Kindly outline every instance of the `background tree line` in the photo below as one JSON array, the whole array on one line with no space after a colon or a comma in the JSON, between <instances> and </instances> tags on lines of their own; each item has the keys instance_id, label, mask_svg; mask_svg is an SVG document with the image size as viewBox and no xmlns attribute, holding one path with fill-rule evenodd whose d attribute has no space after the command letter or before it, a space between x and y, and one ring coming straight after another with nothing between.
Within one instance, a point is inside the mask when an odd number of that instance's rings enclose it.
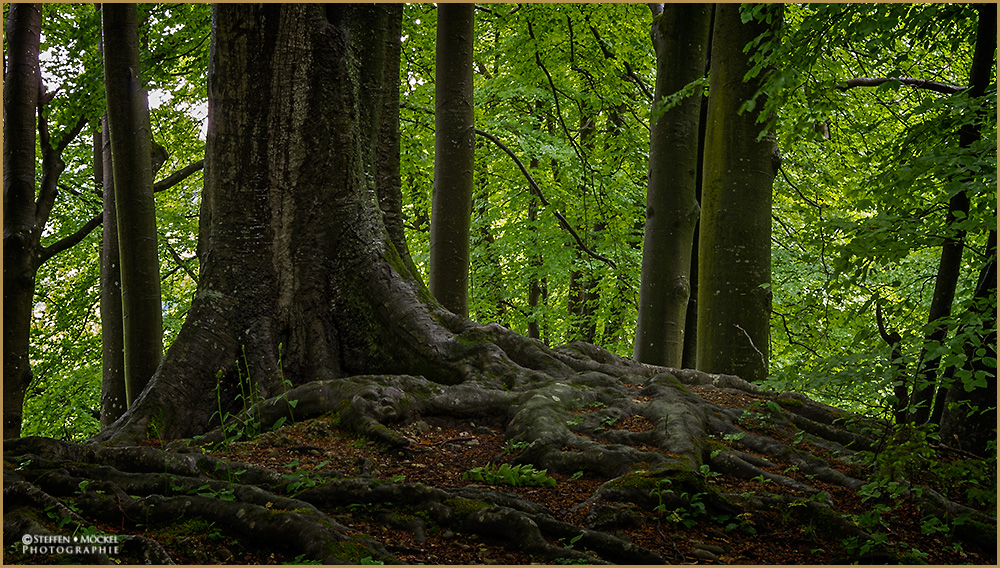
<instances>
[{"instance_id":1,"label":"background tree line","mask_svg":"<svg viewBox=\"0 0 1000 568\"><path fill-rule=\"evenodd\" d=\"M747 6L736 14L750 33L751 74L767 94L742 108L754 138L769 125L782 160L766 158L774 176L773 205L753 214L747 199L738 215L765 215L772 223L745 223L768 231L769 282L757 281L764 331L729 322L726 337L704 344L725 355L739 348L765 362L753 377L778 390L801 390L830 403L907 422L940 422L964 400L995 400L995 336L996 126L993 29L990 8L967 5L889 6L788 6L780 16L760 6ZM491 5L475 6L470 69L475 129L469 210L467 311L474 321L493 321L551 345L582 339L643 360L635 341L645 277L643 253L647 200L656 171L651 134L682 111L710 125L713 59L722 47L711 32L721 9L683 14L668 6L661 13L642 5ZM106 219L107 167L99 177L94 141L105 109L100 14L90 5L44 5L38 15L41 90L27 79L21 96L35 98L18 127L7 101L15 94L21 20L5 5L5 142L30 133L38 142L37 158L18 157L33 173L10 173L5 152L5 390L9 355L31 354L22 433L84 438L98 429L102 339L110 341L99 314L101 237L94 218ZM197 110L205 103L209 7L141 5L136 16L141 80L154 95L149 117L153 139L167 151L159 182L200 160L205 150ZM432 206L437 108L438 9L420 4L404 7L400 67L401 225L416 268L432 282ZM198 276L199 174L155 194L164 345L170 345L188 308ZM707 327L689 317L696 312L733 316L735 306L706 309L704 271L692 232L692 246L665 267L691 278L685 310L680 366L698 366L697 342ZM16 248L6 228L28 217L34 221L34 282L19 300L9 295ZM12 303L30 304L31 344L8 346ZM668 24L690 31L694 49L663 45ZM954 415L990 425L990 409L971 406ZM707 188L706 168L696 167L688 191ZM698 161L710 130L689 133ZM693 77L681 82L671 60ZM533 179L530 183L510 154L517 157ZM663 330L649 332L666 342Z\"/></svg>"}]
</instances>

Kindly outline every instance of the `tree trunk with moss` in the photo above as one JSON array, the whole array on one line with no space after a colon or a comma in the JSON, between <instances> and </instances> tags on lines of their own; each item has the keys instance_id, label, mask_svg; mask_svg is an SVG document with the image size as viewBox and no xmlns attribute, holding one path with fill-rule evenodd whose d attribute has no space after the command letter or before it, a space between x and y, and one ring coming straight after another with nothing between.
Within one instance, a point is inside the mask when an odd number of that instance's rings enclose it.
<instances>
[{"instance_id":1,"label":"tree trunk with moss","mask_svg":"<svg viewBox=\"0 0 1000 568\"><path fill-rule=\"evenodd\" d=\"M654 16L651 36L656 53L657 78L650 136L650 153L641 283L634 352L635 359L644 363L680 367L682 363L687 315L690 294L693 240L700 211L697 194L699 134L701 93L699 88L670 109L664 100L703 76L712 6L708 4L669 4L660 8L662 12Z\"/></svg>"},{"instance_id":2,"label":"tree trunk with moss","mask_svg":"<svg viewBox=\"0 0 1000 568\"><path fill-rule=\"evenodd\" d=\"M768 375L771 262L771 222L772 184L777 171L777 151L773 137L768 136L758 141L758 135L764 127L758 120L764 101L759 97L755 107L743 111L744 105L753 98L759 87L759 79L743 80L751 66L749 53L743 47L767 29L765 25L752 19L744 24L741 20L740 6L736 4L719 4L716 9L713 37L699 240L699 299L697 368L707 372L736 374L749 381L761 380Z\"/></svg>"},{"instance_id":3,"label":"tree trunk with moss","mask_svg":"<svg viewBox=\"0 0 1000 568\"><path fill-rule=\"evenodd\" d=\"M112 155L122 308L125 388L127 401L130 405L138 396L156 370L162 355L162 316L155 206L153 195L152 166L152 142L147 101L140 73L137 5L107 4L101 9L107 104L107 121Z\"/></svg>"}]
</instances>

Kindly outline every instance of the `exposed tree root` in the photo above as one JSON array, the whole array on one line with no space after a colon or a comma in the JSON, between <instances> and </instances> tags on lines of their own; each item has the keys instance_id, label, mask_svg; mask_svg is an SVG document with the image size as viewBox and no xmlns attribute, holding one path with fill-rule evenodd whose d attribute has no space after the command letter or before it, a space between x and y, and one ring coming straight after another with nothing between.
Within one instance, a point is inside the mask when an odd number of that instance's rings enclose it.
<instances>
[{"instance_id":1,"label":"exposed tree root","mask_svg":"<svg viewBox=\"0 0 1000 568\"><path fill-rule=\"evenodd\" d=\"M683 561L683 556L665 557L603 531L642 521L640 511L669 511L691 506L697 494L711 514L744 515L775 505L785 506L839 534L869 541L874 537L833 511L834 498L805 481L774 472L776 459L795 466L811 478L856 492L866 481L845 474L805 448L812 445L849 462L854 451L872 448L874 442L865 435L874 426L798 395L763 393L736 377L639 365L583 343L552 350L499 327L466 325L460 362L470 375L460 384L444 385L411 375L366 375L311 382L264 401L206 435L193 440L162 441L160 447L81 445L31 437L5 443L5 544L10 545L23 535L51 533L37 518L43 510L70 528L85 529L94 520L121 528L124 534L186 518L214 523L226 533L325 563L358 562L364 558L392 562L394 549L355 531L323 511L354 504L414 508L443 528L489 536L540 560L650 564ZM523 448L511 463L526 463L558 473L588 472L607 480L584 505L591 506L585 527L559 520L558 513L514 495L482 486L434 487L317 471L309 484L295 484L279 472L203 455L201 447L225 445L238 435L267 431L284 419L299 421L327 414L336 415L341 425L403 456L417 450L402 427L422 417L469 417L504 428L506 440ZM711 472L769 482L786 490L784 494L748 496L709 491L705 476ZM135 561L165 563L171 559L155 541L139 536L127 540ZM985 524L996 521L928 490L920 498L951 515L966 513ZM801 447L748 429L763 424L777 431L797 431L808 444ZM746 397L746 408L719 406L697 392ZM386 524L402 523L418 537L426 531L422 519L400 521L387 512ZM643 420L647 428L630 430L616 427L626 420ZM979 542L986 537L972 529L968 539ZM94 555L86 562L108 562L107 556Z\"/></svg>"}]
</instances>

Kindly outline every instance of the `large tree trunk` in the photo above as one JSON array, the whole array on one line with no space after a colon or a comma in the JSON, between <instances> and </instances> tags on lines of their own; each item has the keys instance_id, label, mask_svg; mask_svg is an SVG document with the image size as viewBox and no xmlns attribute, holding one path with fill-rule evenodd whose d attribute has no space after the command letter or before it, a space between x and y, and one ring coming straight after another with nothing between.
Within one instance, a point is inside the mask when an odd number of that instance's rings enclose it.
<instances>
[{"instance_id":1,"label":"large tree trunk","mask_svg":"<svg viewBox=\"0 0 1000 568\"><path fill-rule=\"evenodd\" d=\"M713 37L699 249L699 302L697 368L709 372L734 373L750 381L763 379L768 373L769 327L770 310L771 194L773 179L777 172L777 152L773 138L757 139L763 125L757 122L764 100L758 99L754 110L739 112L744 103L752 98L759 87L759 79L743 81L750 67L750 56L743 48L767 28L764 24L752 19L746 23L741 22L740 6L736 4L719 4L716 10Z\"/></svg>"},{"instance_id":2,"label":"large tree trunk","mask_svg":"<svg viewBox=\"0 0 1000 568\"><path fill-rule=\"evenodd\" d=\"M468 288L470 227L472 199L475 138L474 130L473 71L474 6L470 4L439 4L438 9L435 86L435 160L430 243L429 283L431 292L447 308L457 315L468 316Z\"/></svg>"},{"instance_id":3,"label":"large tree trunk","mask_svg":"<svg viewBox=\"0 0 1000 568\"><path fill-rule=\"evenodd\" d=\"M678 92L688 84L702 77L712 11L710 4L671 4L661 7L662 13L653 15L652 39L656 54L657 79L652 114L664 113L652 122L650 137L650 152L641 284L634 352L635 359L644 363L680 367L682 363L691 278L693 238L700 211L697 196L698 160L701 93L697 91L676 106L662 112L663 99Z\"/></svg>"},{"instance_id":4,"label":"large tree trunk","mask_svg":"<svg viewBox=\"0 0 1000 568\"><path fill-rule=\"evenodd\" d=\"M224 412L242 408L235 398L247 373L254 394L266 397L282 392L281 373L294 384L362 372L406 372L439 351L450 333L435 320L426 302L435 303L404 261L388 233L376 200L375 169L381 104L365 93L380 93L389 16L384 9L330 5L324 8L299 5L221 5L216 8L209 78L210 100L202 223L203 257L199 286L186 323L140 401L107 436L127 425L141 436L153 414L161 413L158 426L165 437L189 435L208 429L218 401L209 394L218 384ZM456 368L443 364L423 369L437 380L453 383L461 378Z\"/></svg>"},{"instance_id":5,"label":"large tree trunk","mask_svg":"<svg viewBox=\"0 0 1000 568\"><path fill-rule=\"evenodd\" d=\"M125 390L129 404L133 402L155 372L162 356L162 317L155 209L152 178L152 145L147 100L140 73L137 5L107 4L101 9L108 113L107 118L114 174L115 205L119 250L119 263L122 304Z\"/></svg>"},{"instance_id":6,"label":"large tree trunk","mask_svg":"<svg viewBox=\"0 0 1000 568\"><path fill-rule=\"evenodd\" d=\"M36 267L35 262L38 241L35 213L35 114L41 81L38 62L41 21L41 4L11 4L7 25L8 50L4 85L3 202L3 251L4 279L3 338L4 364L3 371L4 399L3 438L20 436L22 408L26 388L31 380L29 353L30 324Z\"/></svg>"}]
</instances>

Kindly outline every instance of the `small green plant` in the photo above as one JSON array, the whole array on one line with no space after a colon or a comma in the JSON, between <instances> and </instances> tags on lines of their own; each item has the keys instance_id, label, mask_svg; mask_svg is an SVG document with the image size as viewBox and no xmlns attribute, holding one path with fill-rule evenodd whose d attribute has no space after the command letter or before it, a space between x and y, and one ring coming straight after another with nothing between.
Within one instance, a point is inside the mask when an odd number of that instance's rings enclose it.
<instances>
[{"instance_id":1,"label":"small green plant","mask_svg":"<svg viewBox=\"0 0 1000 568\"><path fill-rule=\"evenodd\" d=\"M298 400L292 400L287 398L288 390L292 385L291 381L287 380L283 374L282 355L283 344L279 342L278 349L278 369L283 392L280 398L284 399L289 407L289 417L281 416L272 426L272 430L277 430L285 423L287 418L291 418L291 422L295 424L294 409L298 405Z\"/></svg>"},{"instance_id":2,"label":"small green plant","mask_svg":"<svg viewBox=\"0 0 1000 568\"><path fill-rule=\"evenodd\" d=\"M322 563L317 560L310 559L306 559L304 553L300 554L290 561L283 562L283 564L290 565L318 565Z\"/></svg>"},{"instance_id":3,"label":"small green plant","mask_svg":"<svg viewBox=\"0 0 1000 568\"><path fill-rule=\"evenodd\" d=\"M498 466L485 466L473 468L466 472L462 477L474 481L480 481L490 484L495 484L517 486L556 486L556 480L547 475L547 470L537 470L529 464L525 464L514 466L505 463Z\"/></svg>"},{"instance_id":4,"label":"small green plant","mask_svg":"<svg viewBox=\"0 0 1000 568\"><path fill-rule=\"evenodd\" d=\"M506 440L504 447L505 454L512 454L516 452L521 451L527 448L530 444L529 442L525 441L514 442L510 440Z\"/></svg>"},{"instance_id":5,"label":"small green plant","mask_svg":"<svg viewBox=\"0 0 1000 568\"><path fill-rule=\"evenodd\" d=\"M572 473L571 479L575 480L579 479L583 477L584 473L583 471L578 471L573 474Z\"/></svg>"},{"instance_id":6,"label":"small green plant","mask_svg":"<svg viewBox=\"0 0 1000 568\"><path fill-rule=\"evenodd\" d=\"M569 426L574 426L578 425L582 423L584 419L582 416L569 420L567 420L566 423Z\"/></svg>"},{"instance_id":7,"label":"small green plant","mask_svg":"<svg viewBox=\"0 0 1000 568\"><path fill-rule=\"evenodd\" d=\"M364 565L383 565L385 562L378 560L374 560L371 556L367 556L359 559L359 564Z\"/></svg>"},{"instance_id":8,"label":"small green plant","mask_svg":"<svg viewBox=\"0 0 1000 568\"><path fill-rule=\"evenodd\" d=\"M608 416L601 419L600 426L598 426L597 430L602 430L610 428L618 422L619 418L614 416Z\"/></svg>"},{"instance_id":9,"label":"small green plant","mask_svg":"<svg viewBox=\"0 0 1000 568\"><path fill-rule=\"evenodd\" d=\"M682 492L677 495L678 498L687 502L686 507L679 507L668 511L664 499L665 494L674 492L668 488L672 483L670 479L661 479L656 482L656 486L649 492L651 496L657 497L659 503L654 509L659 515L674 523L683 524L687 529L697 525L696 517L707 515L707 508L702 498L705 494L700 492L691 494L687 492Z\"/></svg>"},{"instance_id":10,"label":"small green plant","mask_svg":"<svg viewBox=\"0 0 1000 568\"><path fill-rule=\"evenodd\" d=\"M288 473L282 474L282 478L285 483L285 489L290 496L296 496L322 483L324 479L322 475L310 470L298 470ZM300 461L296 459L281 467L289 469L297 467ZM327 460L315 466L315 470L322 469L331 462Z\"/></svg>"}]
</instances>

